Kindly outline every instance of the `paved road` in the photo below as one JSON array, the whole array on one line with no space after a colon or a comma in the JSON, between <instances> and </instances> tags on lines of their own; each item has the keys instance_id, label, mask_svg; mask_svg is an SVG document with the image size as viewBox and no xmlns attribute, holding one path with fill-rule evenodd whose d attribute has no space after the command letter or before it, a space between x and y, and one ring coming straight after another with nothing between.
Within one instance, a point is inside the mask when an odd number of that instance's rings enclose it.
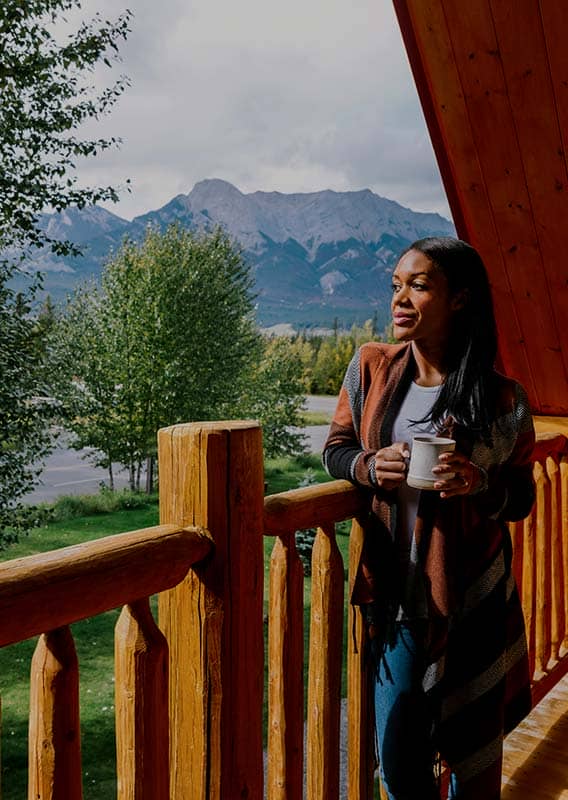
<instances>
[{"instance_id":1,"label":"paved road","mask_svg":"<svg viewBox=\"0 0 568 800\"><path fill-rule=\"evenodd\" d=\"M47 460L41 478L41 482L32 493L26 496L25 501L29 503L48 502L55 500L58 496L96 493L102 483L108 486L108 472L104 469L95 467L88 461L89 450L76 451L68 448L63 436L59 445ZM321 453L327 433L328 425L322 426L309 426L303 430L307 437L307 445L310 452ZM306 408L311 411L330 413L334 411L337 398L309 396L306 400ZM117 465L114 470L116 489L128 486L128 474Z\"/></svg>"},{"instance_id":2,"label":"paved road","mask_svg":"<svg viewBox=\"0 0 568 800\"><path fill-rule=\"evenodd\" d=\"M46 461L41 477L41 483L29 494L25 498L25 502L30 503L47 502L52 501L61 495L93 494L97 492L102 484L108 485L108 470L92 466L88 459L90 448L78 451L68 448L66 437L62 437L55 449ZM128 486L128 473L115 464L114 471L115 488L122 488Z\"/></svg>"},{"instance_id":3,"label":"paved road","mask_svg":"<svg viewBox=\"0 0 568 800\"><path fill-rule=\"evenodd\" d=\"M311 395L306 397L306 409L309 411L329 413L332 414L335 410L337 403L337 397L333 396L313 396Z\"/></svg>"},{"instance_id":4,"label":"paved road","mask_svg":"<svg viewBox=\"0 0 568 800\"><path fill-rule=\"evenodd\" d=\"M304 429L307 439L307 446L310 453L321 453L326 439L329 427L327 424L322 426L309 426ZM327 413L331 415L335 410L337 403L337 397L329 396L306 396L306 410L314 412L320 412Z\"/></svg>"}]
</instances>

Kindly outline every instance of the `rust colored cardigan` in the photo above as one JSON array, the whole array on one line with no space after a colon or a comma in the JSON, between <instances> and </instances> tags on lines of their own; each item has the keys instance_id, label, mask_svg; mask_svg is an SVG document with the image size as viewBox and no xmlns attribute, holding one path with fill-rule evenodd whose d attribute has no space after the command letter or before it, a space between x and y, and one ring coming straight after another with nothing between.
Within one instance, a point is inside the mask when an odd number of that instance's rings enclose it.
<instances>
[{"instance_id":1,"label":"rust colored cardigan","mask_svg":"<svg viewBox=\"0 0 568 800\"><path fill-rule=\"evenodd\" d=\"M487 482L477 494L442 500L437 492L421 492L414 534L425 579L429 613L428 661L424 670L423 688L436 701L439 717L434 736L441 754L449 764L470 768L472 797L498 798L499 748L504 733L513 728L530 709L530 691L524 622L511 567L511 544L505 521L522 519L530 512L534 499L531 457L535 441L532 419L524 390L514 381L497 374L497 406L491 448L448 418L441 433L455 437L458 449L487 471ZM397 493L379 488L374 479L374 459L376 451L392 443L392 425L416 371L411 346L373 343L362 345L347 371L324 451L324 463L331 476L347 479L370 492L372 512L365 524L365 537L350 602L372 609L380 641L386 639L398 605L393 543ZM485 753L485 768L479 765L480 752ZM495 747L495 758L491 760L490 747Z\"/></svg>"}]
</instances>

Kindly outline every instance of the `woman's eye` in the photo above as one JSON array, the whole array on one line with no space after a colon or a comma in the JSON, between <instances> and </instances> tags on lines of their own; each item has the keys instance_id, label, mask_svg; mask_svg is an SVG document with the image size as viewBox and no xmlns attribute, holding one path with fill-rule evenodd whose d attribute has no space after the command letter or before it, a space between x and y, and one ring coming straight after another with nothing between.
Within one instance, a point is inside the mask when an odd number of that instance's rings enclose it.
<instances>
[{"instance_id":1,"label":"woman's eye","mask_svg":"<svg viewBox=\"0 0 568 800\"><path fill-rule=\"evenodd\" d=\"M419 291L425 291L427 288L428 287L424 284L420 283L413 283L411 287Z\"/></svg>"},{"instance_id":2,"label":"woman's eye","mask_svg":"<svg viewBox=\"0 0 568 800\"><path fill-rule=\"evenodd\" d=\"M392 292L395 293L399 291L401 287L397 284L392 284Z\"/></svg>"}]
</instances>

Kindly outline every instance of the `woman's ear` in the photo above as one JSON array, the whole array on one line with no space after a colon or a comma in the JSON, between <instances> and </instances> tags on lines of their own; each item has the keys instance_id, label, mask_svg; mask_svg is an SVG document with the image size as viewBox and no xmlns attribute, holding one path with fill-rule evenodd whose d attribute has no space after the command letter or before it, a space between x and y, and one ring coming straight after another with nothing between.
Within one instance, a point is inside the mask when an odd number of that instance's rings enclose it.
<instances>
[{"instance_id":1,"label":"woman's ear","mask_svg":"<svg viewBox=\"0 0 568 800\"><path fill-rule=\"evenodd\" d=\"M457 292L451 299L451 308L454 312L462 309L466 306L469 301L469 289L465 288Z\"/></svg>"}]
</instances>

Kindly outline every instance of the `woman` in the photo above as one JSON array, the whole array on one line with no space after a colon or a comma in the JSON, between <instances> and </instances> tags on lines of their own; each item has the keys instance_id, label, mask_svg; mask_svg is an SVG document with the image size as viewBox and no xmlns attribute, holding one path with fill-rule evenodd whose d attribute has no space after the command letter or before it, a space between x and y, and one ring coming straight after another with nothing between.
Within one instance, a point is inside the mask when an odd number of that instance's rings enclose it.
<instances>
[{"instance_id":1,"label":"woman","mask_svg":"<svg viewBox=\"0 0 568 800\"><path fill-rule=\"evenodd\" d=\"M424 800L441 797L433 767L437 753L451 768L449 798L493 800L500 797L502 738L530 709L528 662L523 619L511 568L511 545L505 521L522 519L530 512L534 499L531 458L535 432L523 387L493 370L497 351L496 327L488 278L480 255L467 243L451 238L428 238L415 242L401 257L393 273L392 318L396 345L371 342L362 346L348 367L323 456L328 473L373 491L372 509L350 600L365 613L375 661L375 719L382 780L390 800ZM405 479L413 435L425 433L449 436L456 440L456 452L440 455L434 492L410 488Z\"/></svg>"}]
</instances>

